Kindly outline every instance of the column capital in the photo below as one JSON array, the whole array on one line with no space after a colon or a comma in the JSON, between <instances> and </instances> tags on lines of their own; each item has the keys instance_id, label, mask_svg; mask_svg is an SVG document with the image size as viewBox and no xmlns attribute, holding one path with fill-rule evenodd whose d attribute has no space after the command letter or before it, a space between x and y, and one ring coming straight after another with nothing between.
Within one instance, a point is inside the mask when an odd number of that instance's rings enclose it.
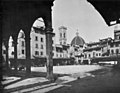
<instances>
[{"instance_id":1,"label":"column capital","mask_svg":"<svg viewBox=\"0 0 120 93\"><path fill-rule=\"evenodd\" d=\"M25 36L25 40L31 40L30 36Z\"/></svg>"},{"instance_id":2,"label":"column capital","mask_svg":"<svg viewBox=\"0 0 120 93\"><path fill-rule=\"evenodd\" d=\"M52 34L50 35L55 36L55 33L49 31L45 33L48 34Z\"/></svg>"},{"instance_id":3,"label":"column capital","mask_svg":"<svg viewBox=\"0 0 120 93\"><path fill-rule=\"evenodd\" d=\"M47 32L53 32L53 28L51 27L46 27L45 30Z\"/></svg>"}]
</instances>

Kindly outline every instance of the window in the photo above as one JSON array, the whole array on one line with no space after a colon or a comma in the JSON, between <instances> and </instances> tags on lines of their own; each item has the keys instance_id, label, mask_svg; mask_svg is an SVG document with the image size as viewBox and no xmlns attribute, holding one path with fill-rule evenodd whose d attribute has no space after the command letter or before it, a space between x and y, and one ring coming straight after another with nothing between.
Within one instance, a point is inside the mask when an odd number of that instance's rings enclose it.
<instances>
[{"instance_id":1,"label":"window","mask_svg":"<svg viewBox=\"0 0 120 93\"><path fill-rule=\"evenodd\" d=\"M56 54L56 57L58 57L58 54Z\"/></svg>"},{"instance_id":2,"label":"window","mask_svg":"<svg viewBox=\"0 0 120 93\"><path fill-rule=\"evenodd\" d=\"M114 50L111 50L111 54L114 54Z\"/></svg>"},{"instance_id":3,"label":"window","mask_svg":"<svg viewBox=\"0 0 120 93\"><path fill-rule=\"evenodd\" d=\"M22 41L22 47L26 46L24 45L24 41Z\"/></svg>"},{"instance_id":4,"label":"window","mask_svg":"<svg viewBox=\"0 0 120 93\"><path fill-rule=\"evenodd\" d=\"M93 57L95 57L95 52L93 52Z\"/></svg>"},{"instance_id":5,"label":"window","mask_svg":"<svg viewBox=\"0 0 120 93\"><path fill-rule=\"evenodd\" d=\"M62 42L59 43L62 44Z\"/></svg>"},{"instance_id":6,"label":"window","mask_svg":"<svg viewBox=\"0 0 120 93\"><path fill-rule=\"evenodd\" d=\"M90 53L89 55L89 59L91 57Z\"/></svg>"},{"instance_id":7,"label":"window","mask_svg":"<svg viewBox=\"0 0 120 93\"><path fill-rule=\"evenodd\" d=\"M109 45L112 47L113 47L113 44Z\"/></svg>"},{"instance_id":8,"label":"window","mask_svg":"<svg viewBox=\"0 0 120 93\"><path fill-rule=\"evenodd\" d=\"M119 49L116 49L116 54L119 54Z\"/></svg>"},{"instance_id":9,"label":"window","mask_svg":"<svg viewBox=\"0 0 120 93\"><path fill-rule=\"evenodd\" d=\"M35 41L38 41L38 37L36 35L35 37Z\"/></svg>"},{"instance_id":10,"label":"window","mask_svg":"<svg viewBox=\"0 0 120 93\"><path fill-rule=\"evenodd\" d=\"M24 50L22 50L22 54L24 54Z\"/></svg>"},{"instance_id":11,"label":"window","mask_svg":"<svg viewBox=\"0 0 120 93\"><path fill-rule=\"evenodd\" d=\"M74 51L78 51L76 47L74 50Z\"/></svg>"},{"instance_id":12,"label":"window","mask_svg":"<svg viewBox=\"0 0 120 93\"><path fill-rule=\"evenodd\" d=\"M120 44L116 44L116 47L120 46L118 45Z\"/></svg>"},{"instance_id":13,"label":"window","mask_svg":"<svg viewBox=\"0 0 120 93\"><path fill-rule=\"evenodd\" d=\"M43 45L41 45L41 49L43 49Z\"/></svg>"},{"instance_id":14,"label":"window","mask_svg":"<svg viewBox=\"0 0 120 93\"><path fill-rule=\"evenodd\" d=\"M38 44L37 45L36 43L35 48L38 48Z\"/></svg>"},{"instance_id":15,"label":"window","mask_svg":"<svg viewBox=\"0 0 120 93\"><path fill-rule=\"evenodd\" d=\"M35 55L39 55L39 51L35 51Z\"/></svg>"},{"instance_id":16,"label":"window","mask_svg":"<svg viewBox=\"0 0 120 93\"><path fill-rule=\"evenodd\" d=\"M62 33L60 33L60 38L62 38Z\"/></svg>"},{"instance_id":17,"label":"window","mask_svg":"<svg viewBox=\"0 0 120 93\"><path fill-rule=\"evenodd\" d=\"M14 51L12 51L11 55L14 55Z\"/></svg>"},{"instance_id":18,"label":"window","mask_svg":"<svg viewBox=\"0 0 120 93\"><path fill-rule=\"evenodd\" d=\"M119 39L119 36L117 36L117 39Z\"/></svg>"},{"instance_id":19,"label":"window","mask_svg":"<svg viewBox=\"0 0 120 93\"><path fill-rule=\"evenodd\" d=\"M43 52L41 52L41 55L43 55Z\"/></svg>"},{"instance_id":20,"label":"window","mask_svg":"<svg viewBox=\"0 0 120 93\"><path fill-rule=\"evenodd\" d=\"M43 38L41 38L41 42L43 42Z\"/></svg>"},{"instance_id":21,"label":"window","mask_svg":"<svg viewBox=\"0 0 120 93\"><path fill-rule=\"evenodd\" d=\"M99 53L99 56L101 56L101 53Z\"/></svg>"},{"instance_id":22,"label":"window","mask_svg":"<svg viewBox=\"0 0 120 93\"><path fill-rule=\"evenodd\" d=\"M61 53L60 56L61 57L62 57Z\"/></svg>"},{"instance_id":23,"label":"window","mask_svg":"<svg viewBox=\"0 0 120 93\"><path fill-rule=\"evenodd\" d=\"M96 55L97 56L98 56L97 52Z\"/></svg>"},{"instance_id":24,"label":"window","mask_svg":"<svg viewBox=\"0 0 120 93\"><path fill-rule=\"evenodd\" d=\"M65 32L64 34L64 38L66 38Z\"/></svg>"}]
</instances>

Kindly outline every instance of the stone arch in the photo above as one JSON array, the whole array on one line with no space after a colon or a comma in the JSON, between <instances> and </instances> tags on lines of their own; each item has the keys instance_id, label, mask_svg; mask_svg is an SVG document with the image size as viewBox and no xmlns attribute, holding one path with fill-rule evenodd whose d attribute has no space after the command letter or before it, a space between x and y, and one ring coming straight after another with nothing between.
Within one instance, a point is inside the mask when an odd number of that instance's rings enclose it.
<instances>
[{"instance_id":1,"label":"stone arch","mask_svg":"<svg viewBox=\"0 0 120 93\"><path fill-rule=\"evenodd\" d=\"M14 42L13 44L14 41L12 36L10 36L9 38L8 45L8 49L9 47L8 51L9 55L9 59L12 58L14 58Z\"/></svg>"},{"instance_id":2,"label":"stone arch","mask_svg":"<svg viewBox=\"0 0 120 93\"><path fill-rule=\"evenodd\" d=\"M40 27L45 28L45 23L43 18L41 17L40 17L36 19L33 24L33 28L35 26L39 28L42 28ZM40 25L37 25L38 24Z\"/></svg>"},{"instance_id":3,"label":"stone arch","mask_svg":"<svg viewBox=\"0 0 120 93\"><path fill-rule=\"evenodd\" d=\"M3 12L2 14L3 18L2 23L3 21L2 29L4 33L3 34L3 38L5 39L9 37L11 34L15 40L15 45L14 43L15 51L15 61L17 58L17 47L16 38L18 34L19 29L21 29L23 30L25 34L26 52L26 73L28 73L28 75L31 71L30 66L31 68L30 55L30 34L31 28L33 23L36 18L42 17L45 22L45 24L46 30L45 28L46 34L47 39L46 37L48 43L46 43L47 48L48 62L46 63L49 63L47 69L48 67L47 72L50 72L47 75L47 76L49 79L53 77L52 59L52 55L51 57L52 51L52 37L54 34L52 32L52 25L51 8L53 5L53 1L55 0L35 0L27 1L29 0L21 1L16 0L14 1L2 1L2 8Z\"/></svg>"},{"instance_id":4,"label":"stone arch","mask_svg":"<svg viewBox=\"0 0 120 93\"><path fill-rule=\"evenodd\" d=\"M42 17L40 17L36 19L33 24L31 28L30 39L31 37L31 47L32 45L31 50L31 59L38 58L40 58L44 56L45 58L46 54L46 36L45 27L45 23ZM40 48L43 46L44 46L44 48Z\"/></svg>"},{"instance_id":5,"label":"stone arch","mask_svg":"<svg viewBox=\"0 0 120 93\"><path fill-rule=\"evenodd\" d=\"M18 34L17 43L17 51L18 59L25 59L26 58L25 55L26 48L25 47L25 34L23 30L21 29Z\"/></svg>"}]
</instances>

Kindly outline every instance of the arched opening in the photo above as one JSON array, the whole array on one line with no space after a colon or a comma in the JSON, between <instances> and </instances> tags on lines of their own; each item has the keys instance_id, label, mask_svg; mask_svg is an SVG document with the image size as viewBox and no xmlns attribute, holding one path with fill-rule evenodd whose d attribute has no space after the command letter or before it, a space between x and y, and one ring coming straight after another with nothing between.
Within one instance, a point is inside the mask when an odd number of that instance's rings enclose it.
<instances>
[{"instance_id":1,"label":"arched opening","mask_svg":"<svg viewBox=\"0 0 120 93\"><path fill-rule=\"evenodd\" d=\"M15 68L15 64L14 55L15 51L14 53L14 41L12 36L10 36L8 42L8 53L7 51L8 55L8 64L10 69L11 69ZM6 53L6 55L7 55L7 54Z\"/></svg>"},{"instance_id":2,"label":"arched opening","mask_svg":"<svg viewBox=\"0 0 120 93\"><path fill-rule=\"evenodd\" d=\"M36 19L35 22L34 22L32 27L31 28L30 36L31 40L30 43L31 41L30 45L31 43L30 47L31 45L31 52L32 66L44 66L45 64L46 50L46 40L45 27L45 23L43 19L44 18L39 17L41 18Z\"/></svg>"},{"instance_id":3,"label":"arched opening","mask_svg":"<svg viewBox=\"0 0 120 93\"><path fill-rule=\"evenodd\" d=\"M9 59L14 58L14 45L12 36L10 36L8 44L8 49Z\"/></svg>"},{"instance_id":4,"label":"arched opening","mask_svg":"<svg viewBox=\"0 0 120 93\"><path fill-rule=\"evenodd\" d=\"M26 73L27 75L31 73L31 61L30 63L31 56L30 49L31 51L30 45L31 47L30 40L30 33L33 21L35 18L40 17L44 18L44 19L46 26L46 32L50 32L46 34L48 44L45 46L48 46L47 52L48 56L50 56L48 60L48 63L53 63L49 61L53 60L52 59L50 54L52 49L52 40L51 40L53 35L52 30L52 23L51 18L52 20L51 13L51 8L53 5L53 1L55 0L49 1L41 1L37 0L37 1L32 0L35 2L28 2L30 1L22 2L24 1L16 2L10 2L8 5L8 2L2 2L3 12L3 18L2 23L3 21L4 26L2 26L4 34L4 38L5 40L7 36L8 38L10 34L11 35L13 36L14 44L14 59L17 63L17 45L18 47L17 40L18 32L21 28L24 31L25 35L25 53L26 59L25 63L26 67ZM42 45L41 44L41 49L45 48ZM45 40L43 39L39 39L43 42ZM42 51L41 54L42 55L43 55ZM51 66L50 64L49 68ZM7 17L7 21L6 19ZM6 54L8 54L7 52ZM16 6L13 6L14 5ZM8 33L9 32L11 33ZM7 41L8 43L8 40ZM51 69L52 71L52 68Z\"/></svg>"},{"instance_id":5,"label":"arched opening","mask_svg":"<svg viewBox=\"0 0 120 93\"><path fill-rule=\"evenodd\" d=\"M26 51L25 46L25 34L23 30L19 30L21 31L19 32L17 42L18 42L17 47L17 51L18 59L25 59L26 58L25 53L25 49Z\"/></svg>"}]
</instances>

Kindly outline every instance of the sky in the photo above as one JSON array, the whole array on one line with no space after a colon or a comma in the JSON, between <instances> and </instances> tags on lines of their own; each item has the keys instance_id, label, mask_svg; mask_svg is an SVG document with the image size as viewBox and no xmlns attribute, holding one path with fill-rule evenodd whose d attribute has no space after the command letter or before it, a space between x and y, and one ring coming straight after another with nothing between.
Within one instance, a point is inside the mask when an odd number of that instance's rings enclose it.
<instances>
[{"instance_id":1,"label":"sky","mask_svg":"<svg viewBox=\"0 0 120 93\"><path fill-rule=\"evenodd\" d=\"M86 43L99 41L99 39L103 39L109 37L114 37L114 28L113 26L109 27L105 22L101 15L98 12L90 3L85 0L55 0L54 2L54 6L52 8L52 20L53 30L56 35L55 36L55 42L58 43L59 43L59 39L58 34L59 36L59 32L58 28L61 26L63 26L67 27L67 43L70 44L72 40L76 35L77 30L78 28L79 36L82 37L85 41Z\"/></svg>"}]
</instances>

